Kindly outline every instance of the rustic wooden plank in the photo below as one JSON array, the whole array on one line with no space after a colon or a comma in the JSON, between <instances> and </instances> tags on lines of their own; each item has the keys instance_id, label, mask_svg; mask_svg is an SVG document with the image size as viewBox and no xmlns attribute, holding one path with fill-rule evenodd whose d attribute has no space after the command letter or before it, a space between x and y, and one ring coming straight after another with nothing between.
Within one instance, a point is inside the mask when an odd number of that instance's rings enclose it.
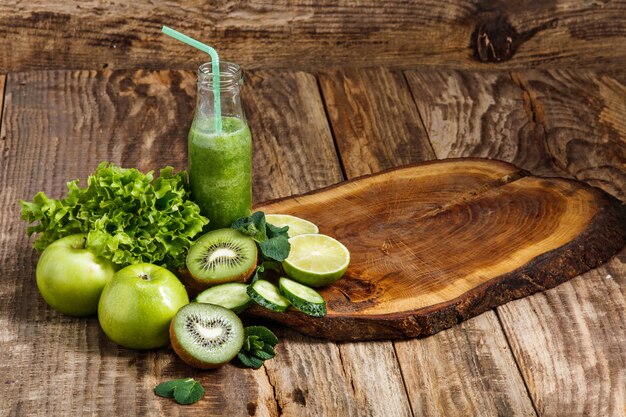
<instances>
[{"instance_id":1,"label":"rustic wooden plank","mask_svg":"<svg viewBox=\"0 0 626 417\"><path fill-rule=\"evenodd\" d=\"M5 87L6 75L2 74L0 74L0 92L1 90L0 97L0 125L1 127L2 119L1 115L4 108L4 101Z\"/></svg>"},{"instance_id":2,"label":"rustic wooden plank","mask_svg":"<svg viewBox=\"0 0 626 417\"><path fill-rule=\"evenodd\" d=\"M4 104L6 75L2 74L0 74L0 140L4 142L5 138L4 131L3 132L2 127L4 108ZM0 150L4 150L4 146L3 145L0 149Z\"/></svg>"},{"instance_id":3,"label":"rustic wooden plank","mask_svg":"<svg viewBox=\"0 0 626 417\"><path fill-rule=\"evenodd\" d=\"M536 295L506 305L497 309L514 356L520 367L529 392L541 415L609 415L623 412L623 392L618 389L614 394L584 395L589 387L594 387L594 393L609 393L621 386L619 378L594 371L581 364L582 357L591 364L618 364L624 362L624 353L614 347L623 345L623 333L610 331L586 332L585 328L595 328L601 318L614 311L624 312L623 298L615 297L593 297L593 307L577 294L597 294L598 283L608 275L601 268L584 275L585 279L575 279L548 292L560 296ZM600 99L597 94L587 94L584 99L575 99L577 83L573 83L574 92L569 92L570 85L551 81L541 96L542 100L550 99L550 105L559 105L555 110L548 109L539 98L538 87L545 85L538 82L530 83L524 74L513 74L511 79L520 86L519 95L523 99L503 100L502 88L497 88L505 77L492 77L450 72L446 75L407 73L417 103L431 137L440 137L444 144L439 148L438 157L457 156L491 156L513 161L531 170L539 170L548 175L568 176L567 165L559 162L549 137L559 131L550 132L543 127L546 123L546 114L565 114L569 112L580 115L579 123L568 117L569 125L586 132L600 131L598 117L585 117L582 112L602 109L609 114L618 114L619 107L614 100L609 100L611 111L597 104ZM453 137L446 140L436 132L444 122L443 117L456 100L470 105L465 111L474 115L460 121L461 127L447 132ZM517 120L510 140L496 140L484 120ZM615 184L615 170L604 169L595 171L607 191L624 188L619 176ZM542 335L534 338L517 325L522 316L525 323L542 323L534 332ZM578 162L586 158L591 150L578 149L569 156ZM463 144L464 134L477 131L468 145L456 147L445 144ZM552 80L550 73L533 73L534 80ZM471 110L475 103L494 103L483 111ZM610 328L619 328L622 321L609 314ZM568 376L569 369L586 370L577 373L577 380ZM611 162L598 159L596 163L599 167L613 166ZM611 401L610 405L600 406L599 398ZM616 141L615 137L604 136L604 140ZM558 98L562 95L567 98L561 105ZM523 110L526 114L527 122L519 115ZM575 318L565 315L563 311L572 312ZM602 76L602 82L616 84ZM515 91L509 91L508 97L516 97ZM612 150L608 149L601 156L609 155ZM527 137L534 137L533 141L522 140ZM536 164L532 161L546 161Z\"/></svg>"},{"instance_id":4,"label":"rustic wooden plank","mask_svg":"<svg viewBox=\"0 0 626 417\"><path fill-rule=\"evenodd\" d=\"M246 108L255 146L255 160L263 161L263 165L255 167L255 183L257 200L261 201L308 191L341 181L342 176L332 138L315 78L311 74L260 71L247 79L249 89L245 98ZM264 364L274 388L280 412L286 415L356 415L387 415L392 416L409 415L410 411L393 351L377 349L376 345L363 345L352 349L300 335L286 329L278 329L281 340L276 358Z\"/></svg>"},{"instance_id":5,"label":"rustic wooden plank","mask_svg":"<svg viewBox=\"0 0 626 417\"><path fill-rule=\"evenodd\" d=\"M527 103L526 110L530 117L540 128L542 140L546 145L546 151L559 167L573 177L605 190L622 200L626 199L626 81L606 75L601 75L588 71L552 70L550 71L527 71L514 73L513 78L523 91Z\"/></svg>"},{"instance_id":6,"label":"rustic wooden plank","mask_svg":"<svg viewBox=\"0 0 626 417\"><path fill-rule=\"evenodd\" d=\"M261 0L236 1L232 0L211 4L198 0L179 2L155 2L148 0L129 2L113 0L104 7L96 2L76 4L72 2L9 0L0 4L0 32L8 41L0 51L0 68L6 71L60 68L181 68L194 69L201 56L197 51L160 35L161 24L170 25L216 46L223 57L250 67L287 67L312 70L328 66L363 66L382 65L409 68L424 64L463 68L550 66L555 67L571 64L598 68L623 66L626 61L626 51L620 47L626 40L626 7L622 1L584 2L573 0L498 2L480 0L447 2L392 0L383 3L372 0L311 3L299 0L282 0L269 3ZM480 59L503 60L496 64L487 64L475 59L469 46L473 38L476 45L483 45Z\"/></svg>"},{"instance_id":7,"label":"rustic wooden plank","mask_svg":"<svg viewBox=\"0 0 626 417\"><path fill-rule=\"evenodd\" d=\"M413 339L394 344L414 415L466 415L471 414L492 415L517 413L521 415L534 415L531 403L509 349L500 343L504 336L494 313L488 312L459 327L453 328L425 339ZM383 120L387 114L395 114L397 118L391 120L398 125L421 126L403 132L404 136L386 136L386 146L392 149L399 147L394 141L414 140L406 149L425 149L427 137L420 133L410 137L409 132L424 132L419 116L412 107L414 103L405 100L407 94L405 81L397 77L391 78L386 70L366 70L361 72L362 76L346 88L331 79L320 77L323 93L337 143L338 149L350 149L348 144L341 141L354 140L352 122L340 119L347 116L355 120ZM358 137L371 139L362 143L365 164L358 161L351 167L349 158L340 152L347 172L355 176L369 173L384 167L422 161L424 155L417 152L396 153L386 152L375 138L377 133L373 124L369 123L360 128ZM424 359L419 367L415 366L415 355L424 350L427 345L434 347L441 360L435 361ZM436 392L459 392L460 387L463 391L463 402L468 407L458 407L458 396L443 398ZM367 104L368 95L387 98L371 113L372 107ZM428 380L429 384L421 384L417 376L438 374L438 380ZM476 352L478 346L483 354L472 357L459 358L459 352ZM386 83L369 83L376 76L391 80ZM485 384L485 381L507 381L502 383ZM343 79L343 75L335 73L337 79ZM386 96L388 91L400 93ZM471 408L472 404L485 408ZM491 329L485 333L484 328ZM339 130L347 127L347 131Z\"/></svg>"},{"instance_id":8,"label":"rustic wooden plank","mask_svg":"<svg viewBox=\"0 0 626 417\"><path fill-rule=\"evenodd\" d=\"M539 295L512 302L499 308L498 312L527 384L541 416L623 416L626 409L626 367L626 331L623 325L626 321L626 250L602 267L582 275L564 284Z\"/></svg>"},{"instance_id":9,"label":"rustic wooden plank","mask_svg":"<svg viewBox=\"0 0 626 417\"><path fill-rule=\"evenodd\" d=\"M535 411L527 393L497 317L491 311L428 338L395 342L396 348L415 416L466 416L470 415L493 416L536 416Z\"/></svg>"},{"instance_id":10,"label":"rustic wooden plank","mask_svg":"<svg viewBox=\"0 0 626 417\"><path fill-rule=\"evenodd\" d=\"M312 75L302 72L290 72L271 70L246 73L244 84L244 102L246 113L253 136L254 152L253 188L255 203L290 195L303 193L339 182L343 179L315 79Z\"/></svg>"},{"instance_id":11,"label":"rustic wooden plank","mask_svg":"<svg viewBox=\"0 0 626 417\"><path fill-rule=\"evenodd\" d=\"M179 168L186 166L186 133L190 123L194 104L195 78L192 73L140 71L124 72L49 71L13 74L8 78L0 156L1 177L0 194L0 257L4 277L0 290L0 318L3 331L0 341L0 373L5 376L3 400L0 404L0 415L66 415L89 414L118 415L245 415L253 408L257 415L274 416L278 414L272 388L265 373L229 365L213 373L195 371L185 365L168 348L145 352L123 349L111 343L101 331L96 318L79 319L63 316L47 307L37 290L34 277L36 256L25 234L25 225L18 220L18 198L30 198L40 189L57 198L63 194L66 180L85 177L103 160L147 170L171 164ZM156 384L166 379L192 376L199 379L207 389L207 397L195 406L183 408L155 396L152 391Z\"/></svg>"},{"instance_id":12,"label":"rustic wooden plank","mask_svg":"<svg viewBox=\"0 0 626 417\"><path fill-rule=\"evenodd\" d=\"M351 69L344 71L335 70L318 74L326 107L347 178L379 171L393 166L394 150L406 156L407 163L432 157L432 152L428 146L420 123L415 121L415 109L402 78L397 73L381 69ZM408 416L412 413L400 371L393 343L381 342L339 344L343 358L350 358L341 363L351 379L355 392L362 403L367 404L377 412L373 415L387 415ZM394 125L392 117L386 118L392 112L403 122ZM386 116L378 119L371 119L366 116L379 113ZM352 95L365 98L359 104L351 99ZM376 151L385 156L378 159L373 155ZM415 133L422 141L413 139ZM378 93L388 90L388 95ZM381 125L372 122L379 120ZM369 82L373 88L368 89Z\"/></svg>"},{"instance_id":13,"label":"rustic wooden plank","mask_svg":"<svg viewBox=\"0 0 626 417\"><path fill-rule=\"evenodd\" d=\"M537 175L559 176L563 173L552 161L547 150L541 127L528 117L525 107L525 102L518 86L507 72L473 72L449 70L439 71L405 71L406 76L426 128L435 153L438 158L455 158L464 156L489 157L508 161Z\"/></svg>"},{"instance_id":14,"label":"rustic wooden plank","mask_svg":"<svg viewBox=\"0 0 626 417\"><path fill-rule=\"evenodd\" d=\"M327 104L327 109L343 164L348 178L380 171L385 169L418 161L433 159L434 155L418 113L402 73L383 68L365 69L350 68L352 69L339 69L319 73L320 84Z\"/></svg>"},{"instance_id":15,"label":"rustic wooden plank","mask_svg":"<svg viewBox=\"0 0 626 417\"><path fill-rule=\"evenodd\" d=\"M413 416L397 357L392 342L388 341L373 342L347 343L339 344L341 364L351 383L357 400L359 415L384 416L397 417L404 416L409 417Z\"/></svg>"},{"instance_id":16,"label":"rustic wooden plank","mask_svg":"<svg viewBox=\"0 0 626 417\"><path fill-rule=\"evenodd\" d=\"M593 415L622 416L626 410L625 377L623 372L614 372L625 368L626 352L623 347L626 336L622 325L626 311L625 286L626 267L624 263L625 251L604 266L550 291L498 308L499 315L538 411L545 416L569 415L574 416ZM603 189L624 200L626 196L626 81L622 78L584 72L562 71L530 71L513 74L528 100L527 110L531 118L541 125L549 151L556 164L571 175ZM531 331L528 326L537 326Z\"/></svg>"}]
</instances>

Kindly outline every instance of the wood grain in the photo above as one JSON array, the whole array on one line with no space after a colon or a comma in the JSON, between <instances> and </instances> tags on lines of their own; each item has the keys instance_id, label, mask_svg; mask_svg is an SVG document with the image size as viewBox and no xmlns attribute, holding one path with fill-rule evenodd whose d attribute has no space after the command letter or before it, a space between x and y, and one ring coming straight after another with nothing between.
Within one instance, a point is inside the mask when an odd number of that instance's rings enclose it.
<instances>
[{"instance_id":1,"label":"wood grain","mask_svg":"<svg viewBox=\"0 0 626 417\"><path fill-rule=\"evenodd\" d=\"M39 297L32 279L36 258L23 234L23 226L17 219L17 197L29 198L41 188L53 196L61 196L65 180L76 177L85 178L103 158L147 170L170 163L179 168L185 167L186 131L191 119L195 87L193 73L139 71L55 72L17 74L9 83L2 166L3 182L2 242L3 264L12 278L1 287L3 325L12 331L3 336L2 373L11 376L7 397L15 400L3 402L3 414L74 414L81 410L94 413L134 415L177 415L184 410L151 394L153 386L165 379L194 376L206 386L208 395L196 406L183 409L190 414L274 416L293 409L305 414L340 409L353 416L360 410L371 415L385 415L384 403L372 399L371 393L395 402L389 410L407 412L406 396L398 369L375 365L376 375L388 375L390 382L373 381L367 372L345 374L368 362L328 361L327 357L342 358L335 344L321 343L311 348L313 340L283 329L278 359L269 362L265 372L239 369L231 365L209 374L190 370L167 349L147 353L122 350L106 340L94 319L87 321L66 318L49 309ZM341 180L341 173L314 76L305 74L269 71L247 74L244 96L255 144L255 199L264 199L312 189ZM74 393L75 385L95 388L59 398L53 392ZM37 333L50 335L41 346L30 343ZM298 368L288 366L292 357L303 358ZM33 370L31 364L45 362L45 368ZM319 392L318 386L332 386L331 390ZM116 401L108 401L111 389ZM41 384L42 375L51 382ZM41 165L41 159L54 162ZM33 303L20 302L31 298Z\"/></svg>"},{"instance_id":2,"label":"wood grain","mask_svg":"<svg viewBox=\"0 0 626 417\"><path fill-rule=\"evenodd\" d=\"M410 163L432 158L432 153L404 79L396 72L380 68L366 69L337 69L318 73L318 78L337 147L340 151L343 171L347 179L395 166L397 158L402 158L403 162ZM412 414L393 344L385 341L363 343L343 343L339 345L342 356L349 359L341 362L360 400L375 410L374 415L388 415L407 416ZM373 365L372 357L378 358ZM376 399L385 398L384 402ZM388 381L386 385L379 382Z\"/></svg>"},{"instance_id":3,"label":"wood grain","mask_svg":"<svg viewBox=\"0 0 626 417\"><path fill-rule=\"evenodd\" d=\"M142 0L129 3L119 0L110 1L105 6L95 1L76 3L70 2L10 0L0 4L0 33L9 40L0 52L0 68L4 71L69 68L96 69L105 68L195 68L202 57L197 51L162 35L159 30L164 23L217 47L221 56L249 68L288 68L313 70L333 66L366 66L381 65L409 68L424 64L461 68L558 66L571 65L599 68L624 66L626 53L620 46L626 41L625 7L622 1L582 2L571 0L552 0L547 2L462 0L445 2L394 0L382 4L373 0L354 2L340 0L313 3L296 0L282 0L269 3L259 0L237 1L232 0L209 4L200 0L188 0L184 2ZM516 43L511 53L503 54L512 59L490 64L477 60L469 46L478 28L488 29L489 38L498 52L507 46L506 37L510 38Z\"/></svg>"},{"instance_id":4,"label":"wood grain","mask_svg":"<svg viewBox=\"0 0 626 417\"><path fill-rule=\"evenodd\" d=\"M254 165L253 192L255 201L287 196L292 193L303 192L341 181L341 173L315 79L311 74L262 71L246 77L244 96L245 110L253 136L253 155ZM339 353L336 345L319 342L291 331L278 329L281 342L278 347L276 358L265 363L264 368L273 387L279 414L326 415L336 408L346 415L356 410L356 403L348 381L342 369L337 365ZM319 390L318 386L327 386L329 389Z\"/></svg>"},{"instance_id":5,"label":"wood grain","mask_svg":"<svg viewBox=\"0 0 626 417\"><path fill-rule=\"evenodd\" d=\"M553 71L527 71L514 73L513 78L524 91L527 101L526 109L530 119L534 120L540 126L547 153L563 171L576 178L603 189L621 199L626 201L626 81L588 71L579 71L555 70Z\"/></svg>"},{"instance_id":6,"label":"wood grain","mask_svg":"<svg viewBox=\"0 0 626 417\"><path fill-rule=\"evenodd\" d=\"M626 333L623 325L626 321L626 250L603 266L544 293L508 304L498 308L498 312L538 411L543 416L623 416L626 409L626 348L624 344ZM548 316L557 319L547 320Z\"/></svg>"},{"instance_id":7,"label":"wood grain","mask_svg":"<svg viewBox=\"0 0 626 417\"><path fill-rule=\"evenodd\" d=\"M0 95L0 126L1 128L2 119L1 115L4 108L4 100L5 84L6 76L2 74L0 74L0 91L2 92Z\"/></svg>"},{"instance_id":8,"label":"wood grain","mask_svg":"<svg viewBox=\"0 0 626 417\"><path fill-rule=\"evenodd\" d=\"M342 280L319 290L327 302L328 314L323 318L314 318L298 312L274 313L264 309L252 311L312 335L339 340L363 340L413 337L431 334L504 303L559 284L606 261L626 244L626 206L603 192L579 182L528 176L514 166L497 161L482 159L449 159L441 161L419 164L365 177L305 195L263 204L255 208L268 213L284 213L308 219L344 244L350 251L350 265Z\"/></svg>"},{"instance_id":9,"label":"wood grain","mask_svg":"<svg viewBox=\"0 0 626 417\"><path fill-rule=\"evenodd\" d=\"M418 113L405 80L401 72L394 72L384 68L354 69L340 69L319 73L319 79L331 124L346 173L348 178L378 172L395 166L433 159L434 155Z\"/></svg>"},{"instance_id":10,"label":"wood grain","mask_svg":"<svg viewBox=\"0 0 626 417\"><path fill-rule=\"evenodd\" d=\"M315 78L309 73L265 70L245 74L244 108L253 134L254 158L253 183L254 201L259 202L318 189L342 181L342 176Z\"/></svg>"},{"instance_id":11,"label":"wood grain","mask_svg":"<svg viewBox=\"0 0 626 417\"><path fill-rule=\"evenodd\" d=\"M455 145L438 147L435 139L433 143L438 157L459 156L486 156L507 159L531 169L546 168L545 175L551 175L551 167L543 162L533 167L533 161L552 161L556 174L567 176L568 165L558 161L560 153L551 144L546 126L547 114L552 112L554 120L567 120L569 124L586 133L574 136L584 138L581 143L603 140L607 144L625 140L623 135L594 136L593 132L607 131L597 114L603 111L614 115L621 107L615 99L605 101L597 94L599 84L608 83L620 91L613 78L625 83L623 78L601 75L594 81L591 75L574 77L572 84L555 81L549 72L532 71L512 74L511 78L521 89L517 92L513 89L495 89L498 80L487 83L478 77L461 72L459 76L446 75L437 82L437 76L407 73L414 95L430 136ZM581 329L594 327L606 311L624 311L623 302L612 297L594 298L594 304L581 303L578 293L592 293L606 275L602 268L584 275L585 279L575 279L550 291L508 304L497 309L515 358L522 372L526 385L540 415L623 415L623 397L619 377L599 372L576 372L576 379L569 377L570 370L590 367L581 363L582 358L593 366L622 363L624 356L616 346L623 344L624 337L620 332L622 320L611 320L611 326L617 328L618 332L586 333ZM610 155L621 148L617 146L580 147L570 154L580 167L589 155ZM593 174L605 173L595 184L610 192L624 189L624 183L610 168L595 169ZM518 121L509 134L494 142L493 125L484 124L484 119L499 120L513 119ZM471 117L461 118L452 109L457 101L472 105L490 100L494 103L483 111L470 111ZM437 131L444 121L443 114L459 120L459 126L448 130L448 140ZM539 323L540 327L529 333L520 328L514 318L527 323ZM614 166L610 159L606 161L596 157L596 167ZM479 125L481 134L469 135L471 144L467 146L464 141L467 132L478 131ZM555 313L555 309L571 311L574 318ZM520 140L528 134L523 131L529 131L538 142ZM573 329L574 333L564 336L561 329ZM526 114L526 123L520 115L520 105ZM586 394L589 387L593 387L596 396ZM485 98L480 96L485 89L492 89ZM560 294L559 298L550 297L551 292ZM615 116L607 118L615 124ZM529 337L530 333L537 333L537 337ZM578 115L575 119L567 114ZM547 306L546 299L553 301ZM606 398L609 402L598 403ZM562 119L554 118L557 113Z\"/></svg>"},{"instance_id":12,"label":"wood grain","mask_svg":"<svg viewBox=\"0 0 626 417\"><path fill-rule=\"evenodd\" d=\"M465 395L474 402L482 400L482 404L494 404L494 407L473 410L474 414L503 415L505 411L513 410L512 414L527 415L526 409L532 408L531 401L523 387L522 379L510 354L506 354L497 344L495 339L504 337L502 331L496 325L496 330L485 335L469 323L464 323L465 330L458 326L425 339L415 339L393 344L402 374L402 379L410 398L411 411L413 415L454 415L462 416L467 414L465 410L461 411L455 398L444 402L441 396L434 395L434 386L443 392L458 392L459 387L463 387ZM430 360L422 361L419 368L415 368L414 352L422 352L427 341L432 342L443 361L436 363ZM431 373L440 376L431 386L422 386L416 378L416 370L421 375ZM459 360L458 352L473 352L476 345L482 346L483 354L470 360ZM508 381L508 383L488 387L470 375L483 375L488 381ZM338 140L346 135L340 131L339 126L350 126L348 122L338 123L336 119L332 119L334 132ZM473 319L471 323L490 321L496 320L495 314L489 312ZM352 356L359 352L356 343L341 344L342 353L349 349ZM377 347L377 357L381 357L380 351L385 351L387 342L371 342L367 345ZM385 96L380 86L375 84L367 87L372 89L380 96ZM407 105L400 100L387 100L391 107ZM380 115L370 114L357 115L363 119L375 119ZM424 403L435 409L427 414L422 414ZM453 344L444 340L444 334L453 335ZM324 91L325 98L339 93ZM415 120L401 120L397 123L415 123ZM379 166L378 161L369 161L370 166ZM363 146L377 146L374 140ZM369 171L365 170L354 175L366 175ZM357 101L352 98L340 100L344 102ZM381 114L385 114L392 109L383 109ZM368 372L366 368L360 368L360 372ZM333 111L326 103L329 114ZM366 137L373 132L364 131ZM415 114L406 110L403 114ZM416 163L421 161L417 159L409 162ZM374 356L365 356L364 361ZM416 396L420 396L421 402L417 401ZM401 165L399 160L393 165ZM359 90L363 91L366 87L362 86Z\"/></svg>"},{"instance_id":13,"label":"wood grain","mask_svg":"<svg viewBox=\"0 0 626 417\"><path fill-rule=\"evenodd\" d=\"M0 156L0 165L2 172L0 222L0 254L4 277L0 290L0 316L3 330L0 342L0 373L5 376L0 415L73 415L82 414L127 415L246 415L253 407L257 415L276 416L277 408L272 388L265 373L239 369L231 365L212 373L197 372L182 364L170 349L139 352L121 348L108 341L99 328L97 319L77 319L64 316L48 308L35 287L34 270L37 258L25 234L25 225L19 221L18 198L29 199L41 189L55 198L64 194L64 182L74 178L84 179L103 160L144 169L156 169L170 164L182 169L186 164L186 134L191 120L195 91L194 75L190 73L142 71L123 72L50 71L15 74L8 77ZM195 377L204 384L209 394L196 406L183 409L172 402L160 399L152 393L154 386L165 379Z\"/></svg>"},{"instance_id":14,"label":"wood grain","mask_svg":"<svg viewBox=\"0 0 626 417\"><path fill-rule=\"evenodd\" d=\"M486 157L509 161L520 167L537 175L560 176L566 174L555 165L550 157L543 135L543 128L527 115L525 98L517 85L508 72L475 72L448 70L435 71L431 70L405 71L412 93L427 130L429 139L438 158L452 158L465 156Z\"/></svg>"},{"instance_id":15,"label":"wood grain","mask_svg":"<svg viewBox=\"0 0 626 417\"><path fill-rule=\"evenodd\" d=\"M469 320L451 329L445 330L431 337L416 340L394 341L415 416L467 416L471 415L490 416L536 416L535 411L526 391L523 381L516 368L515 363L497 317L492 311Z\"/></svg>"},{"instance_id":16,"label":"wood grain","mask_svg":"<svg viewBox=\"0 0 626 417\"><path fill-rule=\"evenodd\" d=\"M397 356L392 341L367 341L369 342L343 343L338 344L341 356L341 365L350 381L357 400L358 410L368 410L368 415L377 416L401 416L412 417L413 415L402 376Z\"/></svg>"},{"instance_id":17,"label":"wood grain","mask_svg":"<svg viewBox=\"0 0 626 417\"><path fill-rule=\"evenodd\" d=\"M315 78L309 74L261 71L247 78L245 97L246 111L253 134L255 166L255 201L262 201L316 189L342 180L341 170ZM343 345L319 341L285 329L278 329L281 340L276 358L264 364L274 389L280 412L285 415L352 415L401 416L411 413L393 349L380 350L377 346L363 346L353 351ZM372 362L371 357L379 358Z\"/></svg>"},{"instance_id":18,"label":"wood grain","mask_svg":"<svg viewBox=\"0 0 626 417\"><path fill-rule=\"evenodd\" d=\"M536 296L498 308L498 312L527 385L539 412L546 416L569 415L574 416L595 415L622 416L626 411L624 374L613 370L623 369L626 358L623 347L625 338L622 325L626 308L624 297L624 252L620 256L603 266L541 296ZM622 77L570 71L529 71L512 74L529 100L528 114L542 126L549 151L556 164L571 175L600 188L624 200L626 196L626 108L624 102L626 80ZM541 325L534 331L522 332L531 323Z\"/></svg>"}]
</instances>

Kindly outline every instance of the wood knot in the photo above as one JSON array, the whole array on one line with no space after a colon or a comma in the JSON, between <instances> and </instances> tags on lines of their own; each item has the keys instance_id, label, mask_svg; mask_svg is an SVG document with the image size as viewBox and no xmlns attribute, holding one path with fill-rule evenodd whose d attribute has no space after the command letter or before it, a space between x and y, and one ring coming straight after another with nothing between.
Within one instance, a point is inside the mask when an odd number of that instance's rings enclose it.
<instances>
[{"instance_id":1,"label":"wood knot","mask_svg":"<svg viewBox=\"0 0 626 417\"><path fill-rule=\"evenodd\" d=\"M489 12L481 15L470 40L470 46L472 47L474 58L482 62L499 62L511 59L519 45L519 34L509 21L508 17L499 13Z\"/></svg>"},{"instance_id":2,"label":"wood knot","mask_svg":"<svg viewBox=\"0 0 626 417\"><path fill-rule=\"evenodd\" d=\"M470 39L470 47L473 51L473 55L476 60L483 62L503 62L511 59L521 44L527 41L540 31L555 26L556 20L550 21L528 31L520 33L517 30L510 22L508 16L500 12L485 12L478 15L477 23Z\"/></svg>"},{"instance_id":3,"label":"wood knot","mask_svg":"<svg viewBox=\"0 0 626 417\"><path fill-rule=\"evenodd\" d=\"M306 406L306 399L304 393L300 388L297 388L293 390L292 395L293 400L298 404L303 405L301 406Z\"/></svg>"}]
</instances>

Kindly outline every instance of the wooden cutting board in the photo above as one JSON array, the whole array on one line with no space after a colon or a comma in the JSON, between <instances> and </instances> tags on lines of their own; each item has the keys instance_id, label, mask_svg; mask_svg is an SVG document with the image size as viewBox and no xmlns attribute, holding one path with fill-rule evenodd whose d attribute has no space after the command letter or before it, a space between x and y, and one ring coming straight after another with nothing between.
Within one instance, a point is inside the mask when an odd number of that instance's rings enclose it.
<instances>
[{"instance_id":1,"label":"wooden cutting board","mask_svg":"<svg viewBox=\"0 0 626 417\"><path fill-rule=\"evenodd\" d=\"M319 226L320 232L334 237L344 243L351 252L351 263L345 276L334 284L320 290L327 302L328 314L325 318L312 318L296 311L277 313L256 306L248 311L250 315L270 319L310 335L336 340L362 340L406 338L432 334L509 301L551 288L606 261L626 244L626 205L600 190L572 180L536 177L508 163L484 159L449 159L400 168L346 182L308 194L267 202L254 208L269 213L287 213L310 220Z\"/></svg>"}]
</instances>

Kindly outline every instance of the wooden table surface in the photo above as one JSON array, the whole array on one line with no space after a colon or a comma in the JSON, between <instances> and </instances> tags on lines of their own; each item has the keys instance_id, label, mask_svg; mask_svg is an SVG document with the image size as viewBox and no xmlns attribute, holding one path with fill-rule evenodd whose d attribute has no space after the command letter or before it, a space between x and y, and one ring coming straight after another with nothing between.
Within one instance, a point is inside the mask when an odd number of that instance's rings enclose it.
<instances>
[{"instance_id":1,"label":"wooden table surface","mask_svg":"<svg viewBox=\"0 0 626 417\"><path fill-rule=\"evenodd\" d=\"M65 181L85 178L103 160L147 170L170 166L186 168L186 136L194 109L195 79L193 72L128 70L81 71L59 70L0 74L1 131L0 138L0 416L114 415L331 416L626 416L626 250L601 267L548 291L514 301L425 339L338 344L305 336L279 326L271 326L281 338L276 357L257 371L229 365L215 371L198 371L185 366L169 347L145 352L120 348L107 340L95 318L80 319L64 316L49 308L37 292L34 274L37 258L19 216L18 199L30 199L40 189L57 198L65 194ZM508 72L366 68L311 73L273 70L254 70L245 74L244 101L254 141L254 196L256 202L308 191L395 166L439 158L474 156L504 159L539 175L575 178L601 188L622 200L626 199L626 75L563 70ZM168 378L197 377L207 389L204 399L193 406L180 406L152 394L153 387Z\"/></svg>"}]
</instances>

